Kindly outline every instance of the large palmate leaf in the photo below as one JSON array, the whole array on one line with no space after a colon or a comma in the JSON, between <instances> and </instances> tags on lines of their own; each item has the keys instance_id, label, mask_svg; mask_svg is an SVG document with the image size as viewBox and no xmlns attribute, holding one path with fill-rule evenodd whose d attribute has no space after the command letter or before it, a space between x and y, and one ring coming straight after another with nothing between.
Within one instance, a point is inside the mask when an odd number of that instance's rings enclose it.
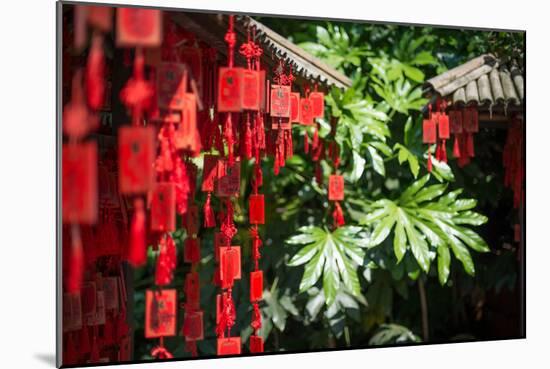
<instances>
[{"instance_id":1,"label":"large palmate leaf","mask_svg":"<svg viewBox=\"0 0 550 369\"><path fill-rule=\"evenodd\" d=\"M420 342L420 338L411 331L406 327L396 324L382 324L377 332L369 341L369 345L383 345L399 343L409 343Z\"/></svg>"},{"instance_id":2,"label":"large palmate leaf","mask_svg":"<svg viewBox=\"0 0 550 369\"><path fill-rule=\"evenodd\" d=\"M364 256L364 248L367 244L367 239L361 236L362 228L349 226L339 228L332 232L318 227L308 226L299 229L300 233L288 239L286 243L304 245L291 259L288 263L289 266L297 266L305 264L304 273L300 285L300 292L308 291L322 278L323 290L327 306L332 305L341 287L345 286L350 293L357 298L361 298L361 291L357 272L358 266L362 264Z\"/></svg>"},{"instance_id":3,"label":"large palmate leaf","mask_svg":"<svg viewBox=\"0 0 550 369\"><path fill-rule=\"evenodd\" d=\"M399 263L408 251L412 253L418 264L425 272L429 271L431 261L437 257L438 272L440 283L445 284L448 279L450 269L451 251L462 264L468 274L473 275L475 270L469 249L479 252L488 252L489 248L485 241L474 231L467 226L479 226L487 221L486 217L472 210L478 202L473 199L459 199L462 189L446 193L447 184L426 185L429 179L429 174L414 183L403 192L397 200L382 199L374 202L369 206L369 213L361 219L362 224L371 226L373 230L370 242L370 248L379 245L386 240L393 230L393 251Z\"/></svg>"}]
</instances>

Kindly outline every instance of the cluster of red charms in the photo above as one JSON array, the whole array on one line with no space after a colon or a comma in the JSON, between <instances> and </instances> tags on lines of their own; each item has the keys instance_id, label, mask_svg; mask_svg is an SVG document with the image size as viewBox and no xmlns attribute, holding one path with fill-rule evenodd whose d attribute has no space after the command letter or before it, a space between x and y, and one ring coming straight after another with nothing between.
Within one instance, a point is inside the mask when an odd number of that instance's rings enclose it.
<instances>
[{"instance_id":1,"label":"cluster of red charms","mask_svg":"<svg viewBox=\"0 0 550 369\"><path fill-rule=\"evenodd\" d=\"M94 363L108 360L113 357L122 361L130 359L130 339L126 311L126 287L124 275L120 266L121 250L120 245L126 236L116 225L122 208L116 183L114 163L109 162L110 153L105 153L98 165L98 142L89 136L98 129L100 111L106 104L105 56L103 50L103 34L112 31L112 8L97 6L81 6L75 8L74 18L75 24L74 33L69 33L66 40L78 52L88 47L85 69L78 69L73 74L70 100L63 108L63 132L65 136L62 152L62 217L64 225L63 240L64 291L63 296L63 364L68 365L86 362ZM71 63L64 50L64 69L68 71L67 76L72 74ZM87 34L88 30L92 31L89 46Z\"/></svg>"},{"instance_id":2,"label":"cluster of red charms","mask_svg":"<svg viewBox=\"0 0 550 369\"><path fill-rule=\"evenodd\" d=\"M524 198L524 190L525 170L523 157L524 147L524 126L523 119L516 115L512 120L511 126L508 130L508 134L503 152L503 164L505 171L504 185L513 190L514 198L513 202L514 208L518 208L521 205ZM517 238L519 241L519 235Z\"/></svg>"},{"instance_id":3,"label":"cluster of red charms","mask_svg":"<svg viewBox=\"0 0 550 369\"><path fill-rule=\"evenodd\" d=\"M431 146L436 144L435 155L437 161L447 162L447 156L446 141L450 139L450 134L454 135L453 150L453 155L457 160L460 167L466 166L475 155L474 144L474 134L478 132L479 128L478 117L478 112L475 106L467 106L462 109L454 108L447 109L447 102L443 99L439 99L434 103L428 105L428 117L423 122L423 142L429 145L427 168L430 173L432 169L432 155Z\"/></svg>"}]
</instances>

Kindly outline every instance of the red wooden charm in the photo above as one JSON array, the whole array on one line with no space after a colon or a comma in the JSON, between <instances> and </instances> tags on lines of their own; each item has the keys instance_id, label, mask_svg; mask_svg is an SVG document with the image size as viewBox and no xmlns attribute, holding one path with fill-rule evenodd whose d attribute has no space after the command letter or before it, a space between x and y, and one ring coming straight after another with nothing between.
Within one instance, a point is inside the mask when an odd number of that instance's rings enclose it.
<instances>
[{"instance_id":1,"label":"red wooden charm","mask_svg":"<svg viewBox=\"0 0 550 369\"><path fill-rule=\"evenodd\" d=\"M293 123L300 123L300 94L297 92L292 92L290 96L290 103L291 107L290 120Z\"/></svg>"},{"instance_id":2,"label":"red wooden charm","mask_svg":"<svg viewBox=\"0 0 550 369\"><path fill-rule=\"evenodd\" d=\"M463 118L464 130L468 133L476 133L479 131L478 116L478 110L473 107L469 107L463 110Z\"/></svg>"},{"instance_id":3,"label":"red wooden charm","mask_svg":"<svg viewBox=\"0 0 550 369\"><path fill-rule=\"evenodd\" d=\"M216 195L219 197L223 197L238 196L240 191L240 161L236 159L232 166L228 164L230 163L226 160L219 160L217 165L218 173L218 179L216 189Z\"/></svg>"},{"instance_id":4,"label":"red wooden charm","mask_svg":"<svg viewBox=\"0 0 550 369\"><path fill-rule=\"evenodd\" d=\"M155 158L155 135L154 128L149 126L145 127L127 126L119 128L119 137L118 141L119 151L119 182L120 192L126 195L144 193L152 189L154 182L154 169L153 165Z\"/></svg>"},{"instance_id":5,"label":"red wooden charm","mask_svg":"<svg viewBox=\"0 0 550 369\"><path fill-rule=\"evenodd\" d=\"M439 115L438 126L438 135L440 139L449 139L450 137L449 117L446 113L442 113Z\"/></svg>"},{"instance_id":6,"label":"red wooden charm","mask_svg":"<svg viewBox=\"0 0 550 369\"><path fill-rule=\"evenodd\" d=\"M260 300L262 299L263 289L263 271L260 270L251 272L250 277L250 298L251 302L255 302Z\"/></svg>"},{"instance_id":7,"label":"red wooden charm","mask_svg":"<svg viewBox=\"0 0 550 369\"><path fill-rule=\"evenodd\" d=\"M312 116L315 118L323 118L324 114L324 93L320 92L312 92L309 94L309 98L311 102L312 110Z\"/></svg>"},{"instance_id":8,"label":"red wooden charm","mask_svg":"<svg viewBox=\"0 0 550 369\"><path fill-rule=\"evenodd\" d=\"M77 223L92 224L96 223L98 210L97 207L98 202L97 183L97 147L94 141L89 143L63 145L62 162L62 217L64 223Z\"/></svg>"},{"instance_id":9,"label":"red wooden charm","mask_svg":"<svg viewBox=\"0 0 550 369\"><path fill-rule=\"evenodd\" d=\"M166 232L175 231L175 218L176 220L175 211L175 187L174 183L168 182L158 183L155 188L152 195L151 210L151 230L155 231Z\"/></svg>"},{"instance_id":10,"label":"red wooden charm","mask_svg":"<svg viewBox=\"0 0 550 369\"><path fill-rule=\"evenodd\" d=\"M450 110L449 113L450 129L450 133L455 134L461 134L463 131L462 116L462 112L459 110Z\"/></svg>"},{"instance_id":11,"label":"red wooden charm","mask_svg":"<svg viewBox=\"0 0 550 369\"><path fill-rule=\"evenodd\" d=\"M212 155L206 154L204 155L202 184L201 188L203 192L210 192L214 191L214 187L218 172L217 167L219 159L217 155Z\"/></svg>"},{"instance_id":12,"label":"red wooden charm","mask_svg":"<svg viewBox=\"0 0 550 369\"><path fill-rule=\"evenodd\" d=\"M436 124L435 120L430 118L431 119L424 119L423 122L423 143L428 144L432 144L436 143Z\"/></svg>"},{"instance_id":13,"label":"red wooden charm","mask_svg":"<svg viewBox=\"0 0 550 369\"><path fill-rule=\"evenodd\" d=\"M271 89L270 98L270 113L272 117L283 118L290 118L290 97L291 91L290 86L276 85L272 85Z\"/></svg>"},{"instance_id":14,"label":"red wooden charm","mask_svg":"<svg viewBox=\"0 0 550 369\"><path fill-rule=\"evenodd\" d=\"M195 341L204 339L203 328L203 311L186 311L184 318L183 333L187 341Z\"/></svg>"},{"instance_id":15,"label":"red wooden charm","mask_svg":"<svg viewBox=\"0 0 550 369\"><path fill-rule=\"evenodd\" d=\"M162 41L162 14L160 10L137 8L117 8L117 38L116 42L119 47L132 47L136 46L151 47L159 47Z\"/></svg>"},{"instance_id":16,"label":"red wooden charm","mask_svg":"<svg viewBox=\"0 0 550 369\"><path fill-rule=\"evenodd\" d=\"M330 201L342 201L344 198L344 181L343 176L339 175L331 175L329 178L329 187L328 192L329 192L328 196Z\"/></svg>"},{"instance_id":17,"label":"red wooden charm","mask_svg":"<svg viewBox=\"0 0 550 369\"><path fill-rule=\"evenodd\" d=\"M242 110L241 104L242 82L242 68L231 68L223 67L219 69L218 94L218 102L217 107L219 112L238 112Z\"/></svg>"},{"instance_id":18,"label":"red wooden charm","mask_svg":"<svg viewBox=\"0 0 550 369\"><path fill-rule=\"evenodd\" d=\"M188 235L197 235L199 230L199 209L197 205L190 205L187 211L186 218L185 228Z\"/></svg>"},{"instance_id":19,"label":"red wooden charm","mask_svg":"<svg viewBox=\"0 0 550 369\"><path fill-rule=\"evenodd\" d=\"M196 263L200 261L200 240L196 238L187 237L184 243L184 262L189 263Z\"/></svg>"},{"instance_id":20,"label":"red wooden charm","mask_svg":"<svg viewBox=\"0 0 550 369\"><path fill-rule=\"evenodd\" d=\"M220 247L220 277L222 288L228 288L232 286L234 279L241 279L241 251L239 246L231 246L229 247Z\"/></svg>"},{"instance_id":21,"label":"red wooden charm","mask_svg":"<svg viewBox=\"0 0 550 369\"><path fill-rule=\"evenodd\" d=\"M184 94L186 93L187 85L187 72L184 64L164 62L158 66L156 76L157 74L157 100L159 108L169 110L184 110Z\"/></svg>"},{"instance_id":22,"label":"red wooden charm","mask_svg":"<svg viewBox=\"0 0 550 369\"><path fill-rule=\"evenodd\" d=\"M311 100L308 98L301 98L300 103L300 120L301 124L306 125L312 125L314 116L313 115L313 108Z\"/></svg>"},{"instance_id":23,"label":"red wooden charm","mask_svg":"<svg viewBox=\"0 0 550 369\"><path fill-rule=\"evenodd\" d=\"M253 70L243 69L242 74L242 86L241 103L242 109L251 110L260 110L260 83L259 72Z\"/></svg>"},{"instance_id":24,"label":"red wooden charm","mask_svg":"<svg viewBox=\"0 0 550 369\"><path fill-rule=\"evenodd\" d=\"M224 338L217 338L217 353L219 356L226 355L236 355L241 353L241 337L228 337Z\"/></svg>"},{"instance_id":25,"label":"red wooden charm","mask_svg":"<svg viewBox=\"0 0 550 369\"><path fill-rule=\"evenodd\" d=\"M264 194L254 194L249 196L249 220L250 224L264 224L265 220L264 203Z\"/></svg>"},{"instance_id":26,"label":"red wooden charm","mask_svg":"<svg viewBox=\"0 0 550 369\"><path fill-rule=\"evenodd\" d=\"M195 310L199 309L200 303L200 287L199 274L196 272L189 272L186 276L185 285L186 308L189 309Z\"/></svg>"},{"instance_id":27,"label":"red wooden charm","mask_svg":"<svg viewBox=\"0 0 550 369\"><path fill-rule=\"evenodd\" d=\"M169 336L174 336L176 332L176 289L165 289L156 291L148 290L146 292L145 338L155 338Z\"/></svg>"},{"instance_id":28,"label":"red wooden charm","mask_svg":"<svg viewBox=\"0 0 550 369\"><path fill-rule=\"evenodd\" d=\"M260 336L253 335L251 336L250 337L250 352L253 353L263 353L264 351L264 345L263 338Z\"/></svg>"}]
</instances>

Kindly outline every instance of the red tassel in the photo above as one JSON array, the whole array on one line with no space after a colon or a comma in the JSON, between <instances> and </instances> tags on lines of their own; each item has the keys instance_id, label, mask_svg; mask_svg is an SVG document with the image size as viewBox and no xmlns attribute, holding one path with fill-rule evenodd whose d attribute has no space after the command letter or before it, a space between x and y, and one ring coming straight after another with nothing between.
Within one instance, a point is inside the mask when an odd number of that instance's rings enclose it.
<instances>
[{"instance_id":1,"label":"red tassel","mask_svg":"<svg viewBox=\"0 0 550 369\"><path fill-rule=\"evenodd\" d=\"M322 186L323 182L323 177L322 168L319 162L316 163L315 172L315 177L316 181L319 186Z\"/></svg>"},{"instance_id":2,"label":"red tassel","mask_svg":"<svg viewBox=\"0 0 550 369\"><path fill-rule=\"evenodd\" d=\"M442 140L442 142L440 146L441 148L441 160L446 163L447 163L447 158L446 141L444 140Z\"/></svg>"},{"instance_id":3,"label":"red tassel","mask_svg":"<svg viewBox=\"0 0 550 369\"><path fill-rule=\"evenodd\" d=\"M467 153L469 157L473 157L475 156L474 145L474 140L473 135L472 133L468 133L467 136Z\"/></svg>"},{"instance_id":4,"label":"red tassel","mask_svg":"<svg viewBox=\"0 0 550 369\"><path fill-rule=\"evenodd\" d=\"M251 159L252 157L252 134L250 126L250 122L248 118L247 118L245 134L244 147L245 155L247 159Z\"/></svg>"},{"instance_id":5,"label":"red tassel","mask_svg":"<svg viewBox=\"0 0 550 369\"><path fill-rule=\"evenodd\" d=\"M275 150L274 167L274 174L277 175L279 174L280 170L280 165L279 167L280 161L279 155L279 150L277 147Z\"/></svg>"},{"instance_id":6,"label":"red tassel","mask_svg":"<svg viewBox=\"0 0 550 369\"><path fill-rule=\"evenodd\" d=\"M82 241L80 234L80 230L78 225L73 225L71 234L72 238L72 242L71 246L70 257L69 272L67 284L67 292L72 293L77 292L80 290L83 278L84 266L84 257Z\"/></svg>"},{"instance_id":7,"label":"red tassel","mask_svg":"<svg viewBox=\"0 0 550 369\"><path fill-rule=\"evenodd\" d=\"M304 153L307 154L309 153L309 139L307 131L304 131Z\"/></svg>"},{"instance_id":8,"label":"red tassel","mask_svg":"<svg viewBox=\"0 0 550 369\"><path fill-rule=\"evenodd\" d=\"M231 116L231 113L227 113L227 116L224 129L224 134L225 138L228 148L228 162L231 167L234 163L233 145L234 143L233 128Z\"/></svg>"},{"instance_id":9,"label":"red tassel","mask_svg":"<svg viewBox=\"0 0 550 369\"><path fill-rule=\"evenodd\" d=\"M428 153L427 168L428 172L432 173L432 158L431 151L429 148Z\"/></svg>"},{"instance_id":10,"label":"red tassel","mask_svg":"<svg viewBox=\"0 0 550 369\"><path fill-rule=\"evenodd\" d=\"M441 161L441 145L436 143L436 146L435 157L437 161Z\"/></svg>"},{"instance_id":11,"label":"red tassel","mask_svg":"<svg viewBox=\"0 0 550 369\"><path fill-rule=\"evenodd\" d=\"M164 347L163 348L162 344L151 350L151 356L155 358L162 359L172 359L173 355Z\"/></svg>"},{"instance_id":12,"label":"red tassel","mask_svg":"<svg viewBox=\"0 0 550 369\"><path fill-rule=\"evenodd\" d=\"M103 106L104 94L104 72L105 66L103 52L102 38L98 35L94 35L90 52L88 58L86 69L86 88L88 105L94 110L98 110Z\"/></svg>"},{"instance_id":13,"label":"red tassel","mask_svg":"<svg viewBox=\"0 0 550 369\"><path fill-rule=\"evenodd\" d=\"M459 142L458 135L455 135L454 138L453 152L453 156L456 158L460 158L461 154L460 151L460 147Z\"/></svg>"},{"instance_id":14,"label":"red tassel","mask_svg":"<svg viewBox=\"0 0 550 369\"><path fill-rule=\"evenodd\" d=\"M214 212L211 206L211 193L209 192L206 199L203 211L204 211L204 227L207 228L211 228L216 226L216 224Z\"/></svg>"},{"instance_id":15,"label":"red tassel","mask_svg":"<svg viewBox=\"0 0 550 369\"><path fill-rule=\"evenodd\" d=\"M314 134L312 140L312 149L315 150L319 145L319 134L318 132L319 128L317 124L315 127Z\"/></svg>"},{"instance_id":16,"label":"red tassel","mask_svg":"<svg viewBox=\"0 0 550 369\"><path fill-rule=\"evenodd\" d=\"M254 302L253 305L252 320L250 326L256 331L261 328L262 325L261 314L258 304L258 303Z\"/></svg>"},{"instance_id":17,"label":"red tassel","mask_svg":"<svg viewBox=\"0 0 550 369\"><path fill-rule=\"evenodd\" d=\"M144 265L147 258L147 253L145 241L146 236L144 202L142 198L136 198L134 202L134 213L131 225L130 236L130 245L128 257L128 261L132 266L137 267Z\"/></svg>"},{"instance_id":18,"label":"red tassel","mask_svg":"<svg viewBox=\"0 0 550 369\"><path fill-rule=\"evenodd\" d=\"M185 350L188 352L190 352L192 357L197 357L198 355L196 341L186 341L185 344Z\"/></svg>"},{"instance_id":19,"label":"red tassel","mask_svg":"<svg viewBox=\"0 0 550 369\"><path fill-rule=\"evenodd\" d=\"M346 224L345 223L343 212L339 202L334 202L335 207L333 212L332 214L334 221L334 227L337 228Z\"/></svg>"},{"instance_id":20,"label":"red tassel","mask_svg":"<svg viewBox=\"0 0 550 369\"><path fill-rule=\"evenodd\" d=\"M286 136L285 138L286 140L285 146L286 150L286 159L292 158L293 154L293 141L292 134L291 130L289 130L285 132Z\"/></svg>"}]
</instances>

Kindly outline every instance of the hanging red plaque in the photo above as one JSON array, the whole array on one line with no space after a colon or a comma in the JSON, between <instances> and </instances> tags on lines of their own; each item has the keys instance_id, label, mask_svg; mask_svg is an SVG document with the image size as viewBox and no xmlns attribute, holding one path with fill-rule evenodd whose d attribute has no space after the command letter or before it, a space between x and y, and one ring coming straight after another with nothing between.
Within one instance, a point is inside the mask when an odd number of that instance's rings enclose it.
<instances>
[{"instance_id":1,"label":"hanging red plaque","mask_svg":"<svg viewBox=\"0 0 550 369\"><path fill-rule=\"evenodd\" d=\"M77 223L92 224L96 223L98 210L97 207L98 202L97 185L97 145L93 142L77 144L67 144L63 145L62 159L62 214L63 222L68 223Z\"/></svg>"},{"instance_id":2,"label":"hanging red plaque","mask_svg":"<svg viewBox=\"0 0 550 369\"><path fill-rule=\"evenodd\" d=\"M166 232L175 231L175 187L174 183L168 182L163 182L156 185L152 195L151 210L151 230L155 231Z\"/></svg>"},{"instance_id":3,"label":"hanging red plaque","mask_svg":"<svg viewBox=\"0 0 550 369\"><path fill-rule=\"evenodd\" d=\"M462 120L462 112L459 110L450 110L449 113L450 129L450 133L454 134L458 134L462 133L463 129Z\"/></svg>"},{"instance_id":4,"label":"hanging red plaque","mask_svg":"<svg viewBox=\"0 0 550 369\"><path fill-rule=\"evenodd\" d=\"M297 92L292 92L290 95L290 103L291 107L290 112L290 121L293 123L299 123L300 121L300 94Z\"/></svg>"},{"instance_id":5,"label":"hanging red plaque","mask_svg":"<svg viewBox=\"0 0 550 369\"><path fill-rule=\"evenodd\" d=\"M259 74L257 71L246 69L242 69L242 84L241 105L242 109L251 110L259 110L260 106L260 83Z\"/></svg>"},{"instance_id":6,"label":"hanging red plaque","mask_svg":"<svg viewBox=\"0 0 550 369\"><path fill-rule=\"evenodd\" d=\"M309 98L311 102L312 114L313 118L323 118L324 114L324 93L315 91L309 94Z\"/></svg>"},{"instance_id":7,"label":"hanging red plaque","mask_svg":"<svg viewBox=\"0 0 550 369\"><path fill-rule=\"evenodd\" d=\"M196 238L187 237L184 243L184 261L187 263L196 263L200 261L200 240Z\"/></svg>"},{"instance_id":8,"label":"hanging red plaque","mask_svg":"<svg viewBox=\"0 0 550 369\"><path fill-rule=\"evenodd\" d=\"M184 318L184 324L183 331L186 341L195 341L204 339L203 328L203 311L186 311Z\"/></svg>"},{"instance_id":9,"label":"hanging red plaque","mask_svg":"<svg viewBox=\"0 0 550 369\"><path fill-rule=\"evenodd\" d=\"M469 133L476 133L479 131L478 116L478 110L474 107L467 107L463 112L463 116L464 130Z\"/></svg>"},{"instance_id":10,"label":"hanging red plaque","mask_svg":"<svg viewBox=\"0 0 550 369\"><path fill-rule=\"evenodd\" d=\"M210 192L214 191L215 179L217 178L218 170L217 172L218 156L214 155L205 154L203 164L203 173L201 189L205 192Z\"/></svg>"},{"instance_id":11,"label":"hanging red plaque","mask_svg":"<svg viewBox=\"0 0 550 369\"><path fill-rule=\"evenodd\" d=\"M264 218L264 194L252 194L249 198L249 220L250 224L264 224L265 219Z\"/></svg>"},{"instance_id":12,"label":"hanging red plaque","mask_svg":"<svg viewBox=\"0 0 550 369\"><path fill-rule=\"evenodd\" d=\"M160 10L137 8L117 8L117 21L116 44L120 47L132 47L136 46L151 47L159 47L162 41L162 14Z\"/></svg>"},{"instance_id":13,"label":"hanging red plaque","mask_svg":"<svg viewBox=\"0 0 550 369\"><path fill-rule=\"evenodd\" d=\"M283 118L290 118L290 97L291 91L290 86L278 85L272 85L270 95L270 113L272 117Z\"/></svg>"},{"instance_id":14,"label":"hanging red plaque","mask_svg":"<svg viewBox=\"0 0 550 369\"><path fill-rule=\"evenodd\" d=\"M220 257L220 279L222 284L222 288L228 288L232 286L234 279L241 279L241 251L239 246L231 246L227 247L219 247Z\"/></svg>"},{"instance_id":15,"label":"hanging red plaque","mask_svg":"<svg viewBox=\"0 0 550 369\"><path fill-rule=\"evenodd\" d=\"M200 291L199 274L196 272L189 272L186 276L185 282L185 286L186 308L189 309L195 310L199 309L200 299Z\"/></svg>"},{"instance_id":16,"label":"hanging red plaque","mask_svg":"<svg viewBox=\"0 0 550 369\"><path fill-rule=\"evenodd\" d=\"M145 127L128 126L124 126L119 129L119 137L118 141L119 151L118 159L119 161L119 185L121 194L135 194L144 193L152 189L154 182L154 169L153 165L155 158L155 135L154 128L149 126Z\"/></svg>"},{"instance_id":17,"label":"hanging red plaque","mask_svg":"<svg viewBox=\"0 0 550 369\"><path fill-rule=\"evenodd\" d=\"M156 74L157 78L157 100L159 108L169 110L184 110L184 95L186 92L187 86L187 72L184 64L164 62L159 64Z\"/></svg>"},{"instance_id":18,"label":"hanging red plaque","mask_svg":"<svg viewBox=\"0 0 550 369\"><path fill-rule=\"evenodd\" d=\"M440 139L448 139L450 138L450 134L449 119L448 115L444 113L443 113L439 115L438 126L438 135Z\"/></svg>"},{"instance_id":19,"label":"hanging red plaque","mask_svg":"<svg viewBox=\"0 0 550 369\"><path fill-rule=\"evenodd\" d=\"M314 119L313 112L313 108L311 100L308 98L301 98L300 101L300 120L301 124L306 125L313 125L313 117Z\"/></svg>"},{"instance_id":20,"label":"hanging red plaque","mask_svg":"<svg viewBox=\"0 0 550 369\"><path fill-rule=\"evenodd\" d=\"M223 67L219 69L218 94L218 112L238 112L242 110L241 104L242 82L242 68L231 68Z\"/></svg>"},{"instance_id":21,"label":"hanging red plaque","mask_svg":"<svg viewBox=\"0 0 550 369\"><path fill-rule=\"evenodd\" d=\"M329 192L328 196L330 201L342 201L344 198L344 181L343 176L339 175L331 175L329 178L329 188L328 192Z\"/></svg>"},{"instance_id":22,"label":"hanging red plaque","mask_svg":"<svg viewBox=\"0 0 550 369\"><path fill-rule=\"evenodd\" d=\"M428 144L432 144L436 143L436 123L434 119L430 118L428 119L424 119L423 122L423 143Z\"/></svg>"},{"instance_id":23,"label":"hanging red plaque","mask_svg":"<svg viewBox=\"0 0 550 369\"><path fill-rule=\"evenodd\" d=\"M236 159L232 166L228 164L230 163L226 160L219 160L217 167L218 173L217 177L218 177L216 188L216 195L219 197L223 197L238 196L240 191L240 161Z\"/></svg>"},{"instance_id":24,"label":"hanging red plaque","mask_svg":"<svg viewBox=\"0 0 550 369\"><path fill-rule=\"evenodd\" d=\"M174 336L176 332L176 289L165 289L156 291L150 290L146 291L145 338L155 338L169 336Z\"/></svg>"},{"instance_id":25,"label":"hanging red plaque","mask_svg":"<svg viewBox=\"0 0 550 369\"><path fill-rule=\"evenodd\" d=\"M253 353L263 353L264 351L264 344L263 339L261 336L253 335L251 336L250 337L250 352Z\"/></svg>"},{"instance_id":26,"label":"hanging red plaque","mask_svg":"<svg viewBox=\"0 0 550 369\"><path fill-rule=\"evenodd\" d=\"M185 228L188 235L197 235L199 230L199 210L197 205L190 205L187 210Z\"/></svg>"},{"instance_id":27,"label":"hanging red plaque","mask_svg":"<svg viewBox=\"0 0 550 369\"><path fill-rule=\"evenodd\" d=\"M250 277L250 298L251 302L256 302L262 299L263 291L263 272L260 270L255 271L251 272Z\"/></svg>"},{"instance_id":28,"label":"hanging red plaque","mask_svg":"<svg viewBox=\"0 0 550 369\"><path fill-rule=\"evenodd\" d=\"M224 355L236 355L241 353L241 337L228 337L224 338L217 338L217 353L219 356Z\"/></svg>"}]
</instances>

